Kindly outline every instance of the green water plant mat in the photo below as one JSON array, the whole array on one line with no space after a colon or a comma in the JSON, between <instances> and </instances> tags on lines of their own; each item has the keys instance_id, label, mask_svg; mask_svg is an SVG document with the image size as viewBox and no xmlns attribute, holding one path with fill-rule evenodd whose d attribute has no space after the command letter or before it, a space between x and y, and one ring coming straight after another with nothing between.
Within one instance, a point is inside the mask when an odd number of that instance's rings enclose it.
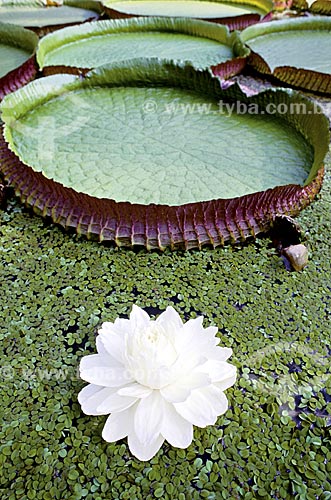
<instances>
[{"instance_id":1,"label":"green water plant mat","mask_svg":"<svg viewBox=\"0 0 331 500\"><path fill-rule=\"evenodd\" d=\"M18 88L34 78L37 71L35 63L35 53L38 41L37 36L32 32L17 26L0 22L0 100L8 93Z\"/></svg>"},{"instance_id":2,"label":"green water plant mat","mask_svg":"<svg viewBox=\"0 0 331 500\"><path fill-rule=\"evenodd\" d=\"M246 61L245 57L239 57L234 59L232 47L237 40L236 33L230 34L227 27L198 20L181 18L164 18L139 18L99 21L62 29L48 35L41 39L38 47L37 58L40 67L46 75L56 72L81 72L111 62L132 58L132 47L136 57L157 57L173 59L189 60L196 68L205 68L222 62L223 76L232 76L241 70L244 66ZM247 50L242 52L243 56L250 52Z\"/></svg>"},{"instance_id":3,"label":"green water plant mat","mask_svg":"<svg viewBox=\"0 0 331 500\"><path fill-rule=\"evenodd\" d=\"M40 0L4 0L0 3L1 13L1 21L32 29L38 33L56 29L68 25L80 23L99 18L101 11L101 4L92 0L65 0L61 2L47 2Z\"/></svg>"},{"instance_id":4,"label":"green water plant mat","mask_svg":"<svg viewBox=\"0 0 331 500\"><path fill-rule=\"evenodd\" d=\"M249 27L240 34L242 41L247 44L252 51L248 61L256 70L263 74L270 75L289 85L325 94L331 94L331 18L318 16L309 18L299 18L266 23Z\"/></svg>"},{"instance_id":5,"label":"green water plant mat","mask_svg":"<svg viewBox=\"0 0 331 500\"><path fill-rule=\"evenodd\" d=\"M213 0L209 1L205 0L131 0L127 1L117 0L107 0L102 2L106 12L111 17L116 18L138 16L167 16L188 17L197 18L229 25L232 29L241 29L260 20L271 12L273 8L273 2L270 0L234 0L230 1L226 0Z\"/></svg>"},{"instance_id":6,"label":"green water plant mat","mask_svg":"<svg viewBox=\"0 0 331 500\"><path fill-rule=\"evenodd\" d=\"M5 140L1 144L0 168L6 180L26 204L65 227L72 227L89 237L112 241L119 245L144 245L148 248L218 246L227 241L236 242L268 229L276 214L295 214L311 202L321 185L323 174L322 163L328 148L328 122L325 116L315 112L314 104L293 91L269 90L250 99L235 85L223 91L218 80L209 70L199 71L190 65L155 59L136 59L98 68L81 78L70 75L55 75L39 79L5 98L1 106Z\"/></svg>"}]
</instances>

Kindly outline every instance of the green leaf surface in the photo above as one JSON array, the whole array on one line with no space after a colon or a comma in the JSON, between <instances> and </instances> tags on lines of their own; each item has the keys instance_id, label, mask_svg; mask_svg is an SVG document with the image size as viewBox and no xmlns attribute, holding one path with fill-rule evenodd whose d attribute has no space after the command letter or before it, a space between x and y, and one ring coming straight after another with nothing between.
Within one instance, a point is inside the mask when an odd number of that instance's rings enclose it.
<instances>
[{"instance_id":1,"label":"green leaf surface","mask_svg":"<svg viewBox=\"0 0 331 500\"><path fill-rule=\"evenodd\" d=\"M10 71L18 67L26 61L30 56L29 52L28 52L23 49L5 44L0 42L0 58L1 62L0 71L0 78L5 75Z\"/></svg>"},{"instance_id":2,"label":"green leaf surface","mask_svg":"<svg viewBox=\"0 0 331 500\"><path fill-rule=\"evenodd\" d=\"M272 2L262 0L241 2L235 1L229 2L225 1L187 0L130 0L128 1L114 0L103 1L104 5L123 14L127 14L145 16L168 16L191 17L207 19L236 16L253 13L264 15L272 9Z\"/></svg>"},{"instance_id":3,"label":"green leaf surface","mask_svg":"<svg viewBox=\"0 0 331 500\"><path fill-rule=\"evenodd\" d=\"M322 30L316 29L308 30L303 25L301 30L282 30L268 33L267 27L263 27L265 34L252 38L246 39L249 47L261 56L268 64L272 71L278 66L292 66L327 73L331 73L331 36L329 30ZM292 22L287 26L291 27ZM331 30L331 21L329 25Z\"/></svg>"},{"instance_id":4,"label":"green leaf surface","mask_svg":"<svg viewBox=\"0 0 331 500\"><path fill-rule=\"evenodd\" d=\"M303 184L308 174L312 159L312 151L301 135L281 121L270 117L244 115L224 116L219 114L218 105L213 99L203 99L198 95L177 89L125 88L113 89L95 87L71 93L52 100L21 118L19 126L12 131L13 141L19 157L36 170L66 186L96 197L146 204L152 203L174 205L220 198L230 198L281 185L293 183ZM53 153L48 159L44 158L43 147L47 153L53 149ZM240 148L236 147L240 138Z\"/></svg>"},{"instance_id":5,"label":"green leaf surface","mask_svg":"<svg viewBox=\"0 0 331 500\"><path fill-rule=\"evenodd\" d=\"M1 63L0 68L0 78L4 76L11 71L19 67L32 56L35 51L37 43L37 37L31 32L16 26L0 22L0 59Z\"/></svg>"},{"instance_id":6,"label":"green leaf surface","mask_svg":"<svg viewBox=\"0 0 331 500\"><path fill-rule=\"evenodd\" d=\"M118 87L93 85L93 75L89 87L77 85L71 90L61 83L57 90L58 95L33 108L31 97L43 95L58 80L51 77L38 82L25 93L30 105L29 111L7 127L7 135L14 150L25 164L64 185L98 198L107 198L135 203L176 205L220 198L230 198L264 190L275 186L294 183L303 184L309 172L313 156L312 148L297 131L280 119L265 115L228 113L220 108L217 99L191 91L169 87Z\"/></svg>"},{"instance_id":7,"label":"green leaf surface","mask_svg":"<svg viewBox=\"0 0 331 500\"><path fill-rule=\"evenodd\" d=\"M93 2L69 1L60 6L46 6L39 2L32 1L28 2L5 2L1 8L1 21L25 27L36 28L84 22L84 21L98 17L97 12L99 6L95 2L95 10L93 10Z\"/></svg>"},{"instance_id":8,"label":"green leaf surface","mask_svg":"<svg viewBox=\"0 0 331 500\"><path fill-rule=\"evenodd\" d=\"M35 62L35 54L38 38L34 33L21 27L5 23L0 22L0 100L8 93L13 91L30 81L35 77L37 70Z\"/></svg>"},{"instance_id":9,"label":"green leaf surface","mask_svg":"<svg viewBox=\"0 0 331 500\"><path fill-rule=\"evenodd\" d=\"M274 74L277 78L293 85L329 93L331 92L331 18L319 16L308 18L299 18L266 23L249 27L240 34L242 41L246 43L253 52L248 61L261 72ZM316 79L319 83L316 89Z\"/></svg>"},{"instance_id":10,"label":"green leaf surface","mask_svg":"<svg viewBox=\"0 0 331 500\"><path fill-rule=\"evenodd\" d=\"M232 40L236 38L235 34L230 35L227 28L223 26L190 19L156 18L133 18L125 20L100 21L67 28L55 32L48 35L41 40L38 48L37 59L41 70L46 66L67 66L90 69L111 62L132 58L132 46L136 57L154 57L189 60L197 67L204 68L233 58Z\"/></svg>"}]
</instances>

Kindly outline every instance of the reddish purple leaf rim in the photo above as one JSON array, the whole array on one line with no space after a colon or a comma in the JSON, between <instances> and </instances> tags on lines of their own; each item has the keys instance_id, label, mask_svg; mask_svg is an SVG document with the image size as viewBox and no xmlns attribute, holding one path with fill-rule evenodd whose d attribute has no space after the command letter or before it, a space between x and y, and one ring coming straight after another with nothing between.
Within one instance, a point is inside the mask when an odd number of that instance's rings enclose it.
<instances>
[{"instance_id":1,"label":"reddish purple leaf rim","mask_svg":"<svg viewBox=\"0 0 331 500\"><path fill-rule=\"evenodd\" d=\"M35 212L45 217L50 217L53 222L67 229L72 228L91 239L114 242L117 246L144 246L148 249L185 249L200 248L205 245L216 247L228 242L234 244L269 230L276 214L283 214L293 216L312 202L322 185L324 170L322 166L315 178L308 186L290 185L282 186L232 199L223 199L194 203L178 206L132 204L128 202L117 202L107 199L98 199L75 191L47 178L23 164L15 154L10 151L1 132L0 141L0 168L6 182L14 188L15 192L27 206L32 207Z\"/></svg>"}]
</instances>

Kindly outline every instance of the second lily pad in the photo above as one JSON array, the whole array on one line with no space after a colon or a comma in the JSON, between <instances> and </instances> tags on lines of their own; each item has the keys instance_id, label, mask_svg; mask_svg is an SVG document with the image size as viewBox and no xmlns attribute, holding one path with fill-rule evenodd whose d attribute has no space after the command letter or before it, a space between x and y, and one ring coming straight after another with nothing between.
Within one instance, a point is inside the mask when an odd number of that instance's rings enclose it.
<instances>
[{"instance_id":1,"label":"second lily pad","mask_svg":"<svg viewBox=\"0 0 331 500\"><path fill-rule=\"evenodd\" d=\"M134 46L135 57L155 57L182 60L189 60L195 67L203 69L216 64L227 62L228 73L232 75L245 65L245 57L231 62L234 57L232 47L238 38L235 33L230 34L227 27L193 19L173 18L133 18L127 19L95 22L60 30L46 36L40 41L37 54L37 59L40 67L47 74L57 72L66 71L70 68L72 73L76 67L78 72L116 61L132 58L132 50ZM241 55L245 56L249 51L243 51Z\"/></svg>"},{"instance_id":2,"label":"second lily pad","mask_svg":"<svg viewBox=\"0 0 331 500\"><path fill-rule=\"evenodd\" d=\"M20 0L16 1L10 0L3 0L1 8L1 21L32 29L38 33L44 33L64 26L84 22L89 20L98 19L101 11L101 7L99 3L92 0L67 0L56 2L56 1L47 3L41 0Z\"/></svg>"},{"instance_id":3,"label":"second lily pad","mask_svg":"<svg viewBox=\"0 0 331 500\"><path fill-rule=\"evenodd\" d=\"M37 36L32 32L23 28L13 25L5 23L0 23L0 58L1 62L0 69L0 99L9 92L14 90L34 78L37 71L35 64L35 51L37 46L38 40Z\"/></svg>"},{"instance_id":4,"label":"second lily pad","mask_svg":"<svg viewBox=\"0 0 331 500\"><path fill-rule=\"evenodd\" d=\"M103 4L107 13L112 17L116 18L138 16L150 16L185 17L202 19L229 25L232 29L241 29L244 27L257 22L272 11L274 3L270 0L189 0L131 0L127 1L119 0L104 0Z\"/></svg>"},{"instance_id":5,"label":"second lily pad","mask_svg":"<svg viewBox=\"0 0 331 500\"><path fill-rule=\"evenodd\" d=\"M241 40L248 45L252 52L248 60L251 65L261 73L270 75L289 85L317 92L331 94L331 19L323 17L313 17L311 18L300 18L275 22L265 23L247 28L240 35Z\"/></svg>"}]
</instances>

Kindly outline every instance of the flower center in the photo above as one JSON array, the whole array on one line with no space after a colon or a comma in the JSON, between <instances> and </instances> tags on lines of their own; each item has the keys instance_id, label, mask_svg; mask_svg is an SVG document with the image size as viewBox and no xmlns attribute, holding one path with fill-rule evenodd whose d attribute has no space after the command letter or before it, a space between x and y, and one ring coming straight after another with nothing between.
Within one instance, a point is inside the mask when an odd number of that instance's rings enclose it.
<instances>
[{"instance_id":1,"label":"flower center","mask_svg":"<svg viewBox=\"0 0 331 500\"><path fill-rule=\"evenodd\" d=\"M171 367L177 358L177 353L174 345L172 341L172 335L167 332L162 326L151 322L147 328L132 332L132 333L127 339L128 368L136 381L143 385L156 389L160 388L168 383L171 371Z\"/></svg>"},{"instance_id":2,"label":"flower center","mask_svg":"<svg viewBox=\"0 0 331 500\"><path fill-rule=\"evenodd\" d=\"M160 337L160 332L162 335L161 331L162 327L158 327L153 324L147 329L146 334L146 340L147 340L151 343L157 343Z\"/></svg>"}]
</instances>

